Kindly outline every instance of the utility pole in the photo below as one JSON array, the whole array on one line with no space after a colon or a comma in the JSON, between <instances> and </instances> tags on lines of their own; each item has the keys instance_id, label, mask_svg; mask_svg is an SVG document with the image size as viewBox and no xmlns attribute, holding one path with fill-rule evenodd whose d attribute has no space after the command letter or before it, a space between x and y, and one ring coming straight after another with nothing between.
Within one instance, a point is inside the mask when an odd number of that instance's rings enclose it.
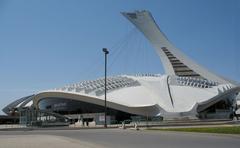
<instances>
[{"instance_id":1,"label":"utility pole","mask_svg":"<svg viewBox=\"0 0 240 148\"><path fill-rule=\"evenodd\" d=\"M105 118L104 123L104 127L107 128L107 118L106 120L107 112L107 103L106 105L107 101L107 54L109 54L109 50L108 52L107 48L104 48L102 49L105 55L105 100L104 105L105 109L104 120Z\"/></svg>"}]
</instances>

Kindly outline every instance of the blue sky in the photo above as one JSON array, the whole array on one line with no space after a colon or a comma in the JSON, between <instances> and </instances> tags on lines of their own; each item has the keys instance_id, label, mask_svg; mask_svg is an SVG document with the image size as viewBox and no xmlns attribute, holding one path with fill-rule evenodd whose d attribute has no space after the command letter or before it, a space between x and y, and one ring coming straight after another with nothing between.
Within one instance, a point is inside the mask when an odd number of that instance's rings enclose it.
<instances>
[{"instance_id":1,"label":"blue sky","mask_svg":"<svg viewBox=\"0 0 240 148\"><path fill-rule=\"evenodd\" d=\"M0 92L0 109L15 99L43 90L59 87L87 79L94 79L103 76L103 54L101 50L104 47L109 48L111 54L109 56L109 75L144 73L164 73L162 66L158 57L154 50L148 42L119 12L145 9L151 11L156 21L162 30L174 44L189 56L200 64L221 75L240 82L240 67L239 63L240 47L240 2L236 0L119 0L9 0L0 0Z\"/></svg>"}]
</instances>

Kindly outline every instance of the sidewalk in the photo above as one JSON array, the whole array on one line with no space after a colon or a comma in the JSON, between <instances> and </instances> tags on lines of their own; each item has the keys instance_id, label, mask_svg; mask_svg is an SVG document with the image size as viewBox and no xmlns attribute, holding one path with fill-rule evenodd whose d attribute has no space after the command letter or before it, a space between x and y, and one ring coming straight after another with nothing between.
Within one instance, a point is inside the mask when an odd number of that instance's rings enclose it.
<instances>
[{"instance_id":1,"label":"sidewalk","mask_svg":"<svg viewBox=\"0 0 240 148\"><path fill-rule=\"evenodd\" d=\"M0 129L4 129L17 128L25 128L26 126L18 124L2 124L1 126L0 124Z\"/></svg>"},{"instance_id":2,"label":"sidewalk","mask_svg":"<svg viewBox=\"0 0 240 148\"><path fill-rule=\"evenodd\" d=\"M1 142L0 148L102 148L101 146L89 143L82 141L72 139L64 137L59 136L43 135L0 135L0 144Z\"/></svg>"}]
</instances>

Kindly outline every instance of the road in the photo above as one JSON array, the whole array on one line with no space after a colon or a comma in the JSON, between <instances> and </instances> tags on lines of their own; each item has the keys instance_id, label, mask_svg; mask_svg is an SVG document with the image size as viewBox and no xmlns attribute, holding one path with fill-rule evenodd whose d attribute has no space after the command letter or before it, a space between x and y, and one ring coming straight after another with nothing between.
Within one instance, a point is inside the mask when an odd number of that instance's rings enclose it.
<instances>
[{"instance_id":1,"label":"road","mask_svg":"<svg viewBox=\"0 0 240 148\"><path fill-rule=\"evenodd\" d=\"M127 129L128 130L118 129L83 129L81 130L44 130L22 131L0 131L0 137L13 136L19 137L26 136L31 136L42 135L62 137L75 140L80 142L93 144L91 147L119 148L179 148L227 148L240 148L240 136L234 136L228 135L230 136L212 134L190 133L174 132L156 131L152 131L144 130L138 131Z\"/></svg>"}]
</instances>

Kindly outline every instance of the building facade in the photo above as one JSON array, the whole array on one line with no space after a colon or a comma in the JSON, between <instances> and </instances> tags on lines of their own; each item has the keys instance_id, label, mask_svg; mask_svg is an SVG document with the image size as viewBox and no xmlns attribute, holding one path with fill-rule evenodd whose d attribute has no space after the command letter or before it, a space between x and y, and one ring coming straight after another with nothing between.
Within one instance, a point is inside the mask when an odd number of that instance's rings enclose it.
<instances>
[{"instance_id":1,"label":"building facade","mask_svg":"<svg viewBox=\"0 0 240 148\"><path fill-rule=\"evenodd\" d=\"M237 108L237 103L236 98L240 89L238 84L215 74L202 67L189 58L172 44L162 32L149 11L143 10L144 11L126 12L121 13L150 41L160 58L165 70L165 74L124 75L112 76L107 79L107 103L109 120L121 121L138 116L152 118L160 117L164 119L179 119L183 118L198 119L213 119L232 118L234 112ZM66 117L83 118L90 120L96 120L101 121L101 117L104 110L104 79L100 78L95 80L85 81L60 88L43 91L17 100L5 107L3 110L7 115L19 115L19 111L25 109L32 109L55 113Z\"/></svg>"}]
</instances>

